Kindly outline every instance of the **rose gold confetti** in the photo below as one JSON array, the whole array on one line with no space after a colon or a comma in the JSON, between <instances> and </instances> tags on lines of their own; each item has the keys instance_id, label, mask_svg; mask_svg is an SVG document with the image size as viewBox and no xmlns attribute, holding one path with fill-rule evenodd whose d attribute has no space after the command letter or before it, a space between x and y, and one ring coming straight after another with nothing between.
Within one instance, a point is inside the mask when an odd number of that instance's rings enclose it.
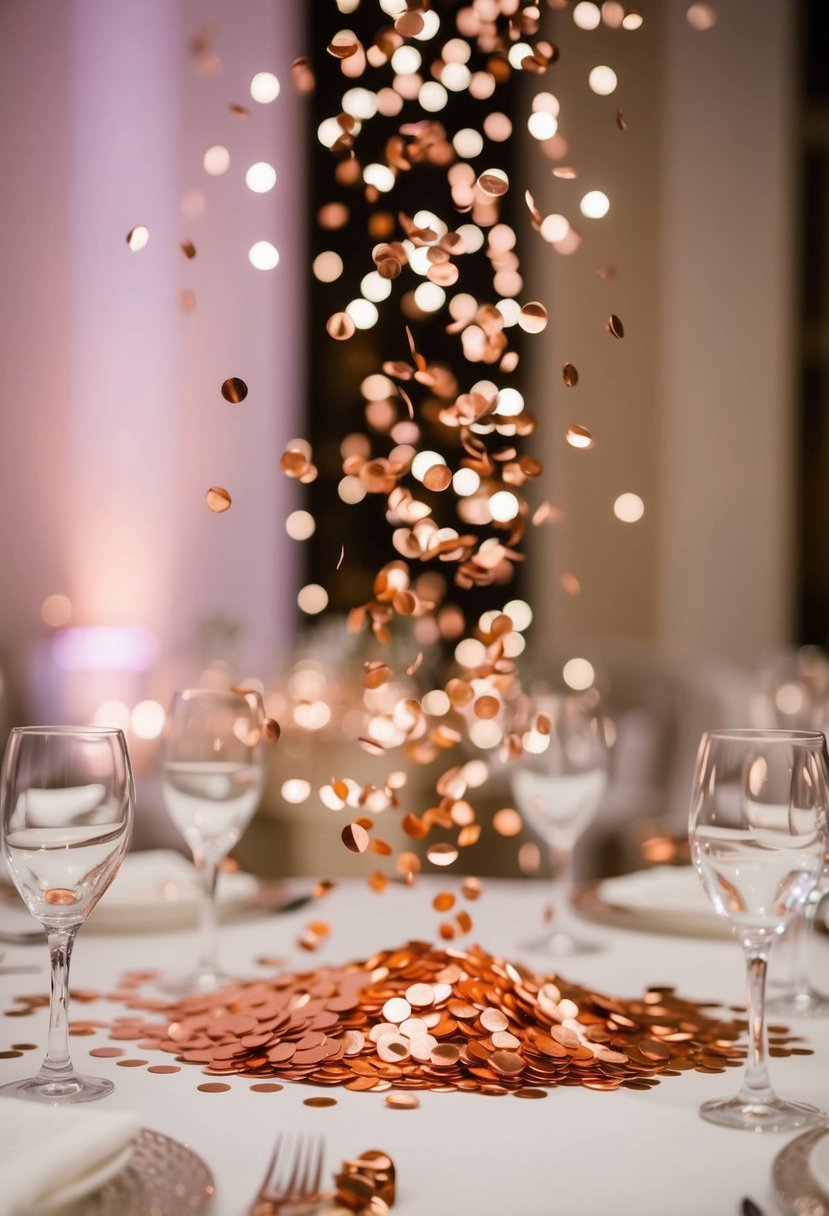
<instances>
[{"instance_id":1,"label":"rose gold confetti","mask_svg":"<svg viewBox=\"0 0 829 1216\"><path fill-rule=\"evenodd\" d=\"M303 1100L303 1105L314 1108L325 1108L337 1105L337 1100L330 1097L311 1097Z\"/></svg>"},{"instance_id":2,"label":"rose gold confetti","mask_svg":"<svg viewBox=\"0 0 829 1216\"><path fill-rule=\"evenodd\" d=\"M458 855L458 851L456 847L447 843L438 843L430 846L427 850L427 858L433 865L444 867L451 865L457 860Z\"/></svg>"},{"instance_id":3,"label":"rose gold confetti","mask_svg":"<svg viewBox=\"0 0 829 1216\"><path fill-rule=\"evenodd\" d=\"M158 1075L169 1075L177 1073L181 1071L180 1067L176 1065L152 1065L147 1068L147 1072Z\"/></svg>"},{"instance_id":4,"label":"rose gold confetti","mask_svg":"<svg viewBox=\"0 0 829 1216\"><path fill-rule=\"evenodd\" d=\"M230 103L228 107L231 113L235 115L236 117L245 118L250 116L250 110L246 107L237 103Z\"/></svg>"},{"instance_id":5,"label":"rose gold confetti","mask_svg":"<svg viewBox=\"0 0 829 1216\"><path fill-rule=\"evenodd\" d=\"M116 1061L116 1066L127 1068L142 1067L147 1065L148 1061L145 1059L120 1059Z\"/></svg>"},{"instance_id":6,"label":"rose gold confetti","mask_svg":"<svg viewBox=\"0 0 829 1216\"><path fill-rule=\"evenodd\" d=\"M355 332L355 324L349 315L344 312L337 312L330 317L326 326L328 334L337 341L343 341L352 337Z\"/></svg>"},{"instance_id":7,"label":"rose gold confetti","mask_svg":"<svg viewBox=\"0 0 829 1216\"><path fill-rule=\"evenodd\" d=\"M468 900L473 901L479 898L483 892L483 888L481 882L477 878L471 877L467 877L462 880L461 889L463 896Z\"/></svg>"},{"instance_id":8,"label":"rose gold confetti","mask_svg":"<svg viewBox=\"0 0 829 1216\"><path fill-rule=\"evenodd\" d=\"M46 891L44 895L45 902L54 905L66 906L74 904L78 902L78 898L75 892L69 889L53 888Z\"/></svg>"},{"instance_id":9,"label":"rose gold confetti","mask_svg":"<svg viewBox=\"0 0 829 1216\"><path fill-rule=\"evenodd\" d=\"M623 323L618 316L612 313L607 322L607 331L613 336L618 339L624 338L625 334Z\"/></svg>"},{"instance_id":10,"label":"rose gold confetti","mask_svg":"<svg viewBox=\"0 0 829 1216\"><path fill-rule=\"evenodd\" d=\"M546 308L540 303L536 301L526 304L521 308L518 320L520 327L526 332L533 334L542 332L546 327L548 318Z\"/></svg>"},{"instance_id":11,"label":"rose gold confetti","mask_svg":"<svg viewBox=\"0 0 829 1216\"><path fill-rule=\"evenodd\" d=\"M222 382L221 391L223 398L230 403L237 404L245 400L248 394L248 388L245 382L237 377L232 377Z\"/></svg>"},{"instance_id":12,"label":"rose gold confetti","mask_svg":"<svg viewBox=\"0 0 829 1216\"><path fill-rule=\"evenodd\" d=\"M503 170L497 169L490 169L481 174L477 180L477 185L484 193L493 197L499 197L506 193L509 187L509 180L507 175Z\"/></svg>"},{"instance_id":13,"label":"rose gold confetti","mask_svg":"<svg viewBox=\"0 0 829 1216\"><path fill-rule=\"evenodd\" d=\"M409 1110L419 1108L420 1102L416 1095L404 1092L402 1093L389 1093L385 1099L385 1104L394 1109L402 1109ZM373 1210L369 1207L369 1211Z\"/></svg>"},{"instance_id":14,"label":"rose gold confetti","mask_svg":"<svg viewBox=\"0 0 829 1216\"><path fill-rule=\"evenodd\" d=\"M577 368L570 362L564 364L562 371L562 377L564 382L567 387L575 387L579 381L579 374Z\"/></svg>"},{"instance_id":15,"label":"rose gold confetti","mask_svg":"<svg viewBox=\"0 0 829 1216\"><path fill-rule=\"evenodd\" d=\"M126 237L126 241L131 251L137 252L145 248L149 240L149 230L145 225L139 224L130 230Z\"/></svg>"},{"instance_id":16,"label":"rose gold confetti","mask_svg":"<svg viewBox=\"0 0 829 1216\"><path fill-rule=\"evenodd\" d=\"M285 1087L279 1083L267 1082L250 1085L250 1092L267 1093L281 1092Z\"/></svg>"},{"instance_id":17,"label":"rose gold confetti","mask_svg":"<svg viewBox=\"0 0 829 1216\"><path fill-rule=\"evenodd\" d=\"M215 1082L201 1083L197 1087L198 1091L205 1093L217 1093L230 1091L231 1086L225 1083Z\"/></svg>"},{"instance_id":18,"label":"rose gold confetti","mask_svg":"<svg viewBox=\"0 0 829 1216\"><path fill-rule=\"evenodd\" d=\"M205 498L208 508L215 513L222 513L226 511L230 508L232 501L231 497L228 491L222 487L211 487L206 494Z\"/></svg>"},{"instance_id":19,"label":"rose gold confetti","mask_svg":"<svg viewBox=\"0 0 829 1216\"><path fill-rule=\"evenodd\" d=\"M124 1049L111 1047L98 1047L90 1050L90 1056L104 1058L113 1058L125 1055Z\"/></svg>"},{"instance_id":20,"label":"rose gold confetti","mask_svg":"<svg viewBox=\"0 0 829 1216\"><path fill-rule=\"evenodd\" d=\"M369 845L369 836L367 830L355 822L349 824L342 830L341 838L347 849L352 852L357 853L362 853L366 851Z\"/></svg>"},{"instance_id":21,"label":"rose gold confetti","mask_svg":"<svg viewBox=\"0 0 829 1216\"><path fill-rule=\"evenodd\" d=\"M623 131L627 130L628 126L627 121L621 109L616 111L616 122L619 129Z\"/></svg>"},{"instance_id":22,"label":"rose gold confetti","mask_svg":"<svg viewBox=\"0 0 829 1216\"><path fill-rule=\"evenodd\" d=\"M281 734L281 729L278 722L274 719L269 717L263 720L261 728L261 733L263 740L271 744L278 742Z\"/></svg>"},{"instance_id":23,"label":"rose gold confetti","mask_svg":"<svg viewBox=\"0 0 829 1216\"><path fill-rule=\"evenodd\" d=\"M448 892L443 892L434 897L432 905L437 912L445 912L451 910L455 903L455 896Z\"/></svg>"},{"instance_id":24,"label":"rose gold confetti","mask_svg":"<svg viewBox=\"0 0 829 1216\"><path fill-rule=\"evenodd\" d=\"M568 444L576 449L589 450L595 446L595 441L589 429L579 424L572 424L568 429L566 433L566 439Z\"/></svg>"},{"instance_id":25,"label":"rose gold confetti","mask_svg":"<svg viewBox=\"0 0 829 1216\"><path fill-rule=\"evenodd\" d=\"M548 1095L548 1090L526 1087L522 1087L512 1092L513 1096L519 1098L533 1100L545 1099Z\"/></svg>"}]
</instances>

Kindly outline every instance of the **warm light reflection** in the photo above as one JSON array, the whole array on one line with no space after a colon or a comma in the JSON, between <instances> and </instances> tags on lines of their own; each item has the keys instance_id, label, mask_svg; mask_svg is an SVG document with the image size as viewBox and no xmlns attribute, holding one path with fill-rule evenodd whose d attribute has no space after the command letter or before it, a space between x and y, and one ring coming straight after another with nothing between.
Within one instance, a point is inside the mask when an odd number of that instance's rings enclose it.
<instances>
[{"instance_id":1,"label":"warm light reflection","mask_svg":"<svg viewBox=\"0 0 829 1216\"><path fill-rule=\"evenodd\" d=\"M315 615L324 611L328 604L328 592L319 584L311 583L302 587L297 596L297 603L301 611L309 615Z\"/></svg>"},{"instance_id":2,"label":"warm light reflection","mask_svg":"<svg viewBox=\"0 0 829 1216\"><path fill-rule=\"evenodd\" d=\"M248 257L251 265L260 270L272 270L279 264L279 253L275 246L269 242L264 240L255 243L249 250Z\"/></svg>"},{"instance_id":3,"label":"warm light reflection","mask_svg":"<svg viewBox=\"0 0 829 1216\"><path fill-rule=\"evenodd\" d=\"M306 780L299 778L292 778L283 782L281 789L281 795L283 800L291 804L300 804L308 799L310 795L311 789L310 783Z\"/></svg>"},{"instance_id":4,"label":"warm light reflection","mask_svg":"<svg viewBox=\"0 0 829 1216\"><path fill-rule=\"evenodd\" d=\"M270 72L265 71L254 74L250 84L250 93L253 100L261 104L267 104L272 102L278 97L280 90L280 85L276 76Z\"/></svg>"},{"instance_id":5,"label":"warm light reflection","mask_svg":"<svg viewBox=\"0 0 829 1216\"><path fill-rule=\"evenodd\" d=\"M320 253L314 260L312 266L313 274L318 281L328 283L336 281L341 275L343 271L343 261L338 253L328 250Z\"/></svg>"},{"instance_id":6,"label":"warm light reflection","mask_svg":"<svg viewBox=\"0 0 829 1216\"><path fill-rule=\"evenodd\" d=\"M57 592L47 597L41 606L41 617L47 625L56 628L66 625L71 618L72 612L72 606L68 597Z\"/></svg>"},{"instance_id":7,"label":"warm light reflection","mask_svg":"<svg viewBox=\"0 0 829 1216\"><path fill-rule=\"evenodd\" d=\"M594 93L603 96L612 94L617 86L617 77L613 69L605 65L595 66L590 72L588 79L589 86Z\"/></svg>"},{"instance_id":8,"label":"warm light reflection","mask_svg":"<svg viewBox=\"0 0 829 1216\"><path fill-rule=\"evenodd\" d=\"M207 149L203 158L203 165L206 172L212 176L220 176L228 171L230 164L230 154L227 148L221 145L214 145Z\"/></svg>"},{"instance_id":9,"label":"warm light reflection","mask_svg":"<svg viewBox=\"0 0 829 1216\"><path fill-rule=\"evenodd\" d=\"M586 193L582 198L579 205L582 213L586 218L597 219L603 218L608 212L610 207L610 202L606 194L598 190L594 190Z\"/></svg>"},{"instance_id":10,"label":"warm light reflection","mask_svg":"<svg viewBox=\"0 0 829 1216\"><path fill-rule=\"evenodd\" d=\"M145 700L138 703L133 709L130 721L132 731L139 739L150 740L156 738L160 735L164 727L166 717L164 707L155 700Z\"/></svg>"},{"instance_id":11,"label":"warm light reflection","mask_svg":"<svg viewBox=\"0 0 829 1216\"><path fill-rule=\"evenodd\" d=\"M586 659L581 657L574 657L567 661L562 668L562 675L566 684L575 691L584 691L591 687L595 679L595 671L592 664Z\"/></svg>"},{"instance_id":12,"label":"warm light reflection","mask_svg":"<svg viewBox=\"0 0 829 1216\"><path fill-rule=\"evenodd\" d=\"M588 0L581 0L573 10L573 21L580 29L587 30L592 30L597 28L601 21L601 13L598 6Z\"/></svg>"},{"instance_id":13,"label":"warm light reflection","mask_svg":"<svg viewBox=\"0 0 829 1216\"><path fill-rule=\"evenodd\" d=\"M613 509L615 515L621 522L634 523L641 519L645 511L645 505L641 497L634 493L626 492L616 498Z\"/></svg>"},{"instance_id":14,"label":"warm light reflection","mask_svg":"<svg viewBox=\"0 0 829 1216\"><path fill-rule=\"evenodd\" d=\"M246 185L253 193L267 193L275 186L277 178L276 170L272 165L266 162L256 162L249 167L245 176Z\"/></svg>"},{"instance_id":15,"label":"warm light reflection","mask_svg":"<svg viewBox=\"0 0 829 1216\"><path fill-rule=\"evenodd\" d=\"M92 720L92 726L119 729L125 732L129 730L130 724L130 711L127 705L117 700L108 700L101 703L95 710Z\"/></svg>"},{"instance_id":16,"label":"warm light reflection","mask_svg":"<svg viewBox=\"0 0 829 1216\"><path fill-rule=\"evenodd\" d=\"M285 528L288 535L294 540L301 541L309 539L314 533L316 529L316 523L314 517L307 510L295 510L288 515L285 522Z\"/></svg>"}]
</instances>

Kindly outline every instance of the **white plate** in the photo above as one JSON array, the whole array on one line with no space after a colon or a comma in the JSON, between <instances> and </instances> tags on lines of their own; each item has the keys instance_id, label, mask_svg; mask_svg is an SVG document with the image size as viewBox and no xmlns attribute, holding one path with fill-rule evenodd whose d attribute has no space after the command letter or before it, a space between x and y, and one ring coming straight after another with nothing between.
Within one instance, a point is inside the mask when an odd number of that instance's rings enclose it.
<instances>
[{"instance_id":1,"label":"white plate","mask_svg":"<svg viewBox=\"0 0 829 1216\"><path fill-rule=\"evenodd\" d=\"M127 1165L132 1155L134 1145L130 1143L86 1172L55 1189L46 1197L27 1210L30 1216L48 1216L53 1213L58 1213L69 1205L101 1188Z\"/></svg>"},{"instance_id":2,"label":"white plate","mask_svg":"<svg viewBox=\"0 0 829 1216\"><path fill-rule=\"evenodd\" d=\"M811 1149L808 1159L809 1170L814 1180L825 1196L829 1199L829 1132L826 1132Z\"/></svg>"},{"instance_id":3,"label":"white plate","mask_svg":"<svg viewBox=\"0 0 829 1216\"><path fill-rule=\"evenodd\" d=\"M632 914L642 926L670 933L728 935L730 931L729 923L716 914L703 890L696 872L692 866L657 866L650 869L604 880L596 887L596 896L604 905Z\"/></svg>"},{"instance_id":4,"label":"white plate","mask_svg":"<svg viewBox=\"0 0 829 1216\"><path fill-rule=\"evenodd\" d=\"M197 922L200 893L200 878L194 865L181 855L171 850L149 850L128 854L109 889L90 915L86 931L113 932L141 932L194 926ZM217 888L217 903L220 916L232 914L255 906L259 889L258 881L251 875L234 872L220 872Z\"/></svg>"}]
</instances>

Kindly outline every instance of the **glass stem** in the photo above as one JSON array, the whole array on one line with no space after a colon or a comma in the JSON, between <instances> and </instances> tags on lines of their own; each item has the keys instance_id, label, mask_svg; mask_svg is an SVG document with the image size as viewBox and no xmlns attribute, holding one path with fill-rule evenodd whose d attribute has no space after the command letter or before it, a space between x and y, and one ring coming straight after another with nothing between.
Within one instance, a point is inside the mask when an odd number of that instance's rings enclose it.
<instances>
[{"instance_id":1,"label":"glass stem","mask_svg":"<svg viewBox=\"0 0 829 1216\"><path fill-rule=\"evenodd\" d=\"M559 922L562 913L566 914L572 892L573 878L573 847L550 843L549 850L552 878L551 885L551 898L554 922Z\"/></svg>"},{"instance_id":2,"label":"glass stem","mask_svg":"<svg viewBox=\"0 0 829 1216\"><path fill-rule=\"evenodd\" d=\"M812 892L804 904L801 916L797 918L791 928L792 940L791 988L794 995L808 996L810 991L809 970L810 947L818 906L821 900L821 892L816 890Z\"/></svg>"},{"instance_id":3,"label":"glass stem","mask_svg":"<svg viewBox=\"0 0 829 1216\"><path fill-rule=\"evenodd\" d=\"M202 882L200 898L199 937L199 954L198 971L203 974L218 974L216 919L216 890L218 875L218 863L215 857L207 853L199 853L194 857L201 876Z\"/></svg>"},{"instance_id":4,"label":"glass stem","mask_svg":"<svg viewBox=\"0 0 829 1216\"><path fill-rule=\"evenodd\" d=\"M40 1077L56 1080L72 1076L73 1072L69 1051L68 1036L69 992L69 971L71 954L78 926L60 930L47 930L47 937L50 954L51 970L51 982L49 1028L46 1055L40 1070Z\"/></svg>"},{"instance_id":5,"label":"glass stem","mask_svg":"<svg viewBox=\"0 0 829 1216\"><path fill-rule=\"evenodd\" d=\"M751 1104L764 1104L776 1100L769 1080L767 1064L767 1036L765 1014L765 990L769 948L769 944L745 943L747 973L747 1011L749 1040L747 1064L739 1097L741 1101Z\"/></svg>"}]
</instances>

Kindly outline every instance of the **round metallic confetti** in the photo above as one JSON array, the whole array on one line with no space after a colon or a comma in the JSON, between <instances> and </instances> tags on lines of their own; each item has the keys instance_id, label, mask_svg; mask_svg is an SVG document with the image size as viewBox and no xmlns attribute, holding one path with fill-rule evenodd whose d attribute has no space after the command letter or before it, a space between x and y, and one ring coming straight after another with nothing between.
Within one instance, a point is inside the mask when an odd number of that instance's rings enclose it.
<instances>
[{"instance_id":1,"label":"round metallic confetti","mask_svg":"<svg viewBox=\"0 0 829 1216\"><path fill-rule=\"evenodd\" d=\"M125 1055L124 1049L112 1047L98 1047L90 1050L90 1056L102 1058L115 1058Z\"/></svg>"},{"instance_id":2,"label":"round metallic confetti","mask_svg":"<svg viewBox=\"0 0 829 1216\"><path fill-rule=\"evenodd\" d=\"M183 240L180 245L182 251L188 259L193 259L196 255L196 248L194 244L191 240Z\"/></svg>"},{"instance_id":3,"label":"round metallic confetti","mask_svg":"<svg viewBox=\"0 0 829 1216\"><path fill-rule=\"evenodd\" d=\"M237 404L245 400L248 394L248 386L243 380L237 377L230 377L224 381L221 387L221 393L225 400L230 403Z\"/></svg>"},{"instance_id":4,"label":"round metallic confetti","mask_svg":"<svg viewBox=\"0 0 829 1216\"><path fill-rule=\"evenodd\" d=\"M519 1098L533 1100L546 1099L548 1095L548 1091L543 1089L527 1087L522 1087L512 1092L513 1096Z\"/></svg>"},{"instance_id":5,"label":"round metallic confetti","mask_svg":"<svg viewBox=\"0 0 829 1216\"><path fill-rule=\"evenodd\" d=\"M207 505L212 512L217 513L222 513L226 511L230 508L232 501L231 496L227 490L222 487L211 487L208 491L205 498Z\"/></svg>"},{"instance_id":6,"label":"round metallic confetti","mask_svg":"<svg viewBox=\"0 0 829 1216\"><path fill-rule=\"evenodd\" d=\"M579 424L572 424L568 429L566 433L566 440L569 445L577 449L588 450L595 446L595 441L589 429Z\"/></svg>"},{"instance_id":7,"label":"round metallic confetti","mask_svg":"<svg viewBox=\"0 0 829 1216\"><path fill-rule=\"evenodd\" d=\"M145 225L139 224L130 230L126 237L126 241L131 251L137 252L145 248L149 240L149 230Z\"/></svg>"},{"instance_id":8,"label":"round metallic confetti","mask_svg":"<svg viewBox=\"0 0 829 1216\"><path fill-rule=\"evenodd\" d=\"M612 313L607 322L607 330L613 336L618 339L624 338L625 334L623 323L618 316Z\"/></svg>"},{"instance_id":9,"label":"round metallic confetti","mask_svg":"<svg viewBox=\"0 0 829 1216\"><path fill-rule=\"evenodd\" d=\"M409 1110L419 1108L420 1102L416 1095L404 1092L401 1093L388 1093L385 1099L385 1104L389 1107L395 1109L404 1109Z\"/></svg>"},{"instance_id":10,"label":"round metallic confetti","mask_svg":"<svg viewBox=\"0 0 829 1216\"><path fill-rule=\"evenodd\" d=\"M266 1093L281 1092L285 1087L279 1083L265 1082L251 1085L250 1088L251 1092Z\"/></svg>"},{"instance_id":11,"label":"round metallic confetti","mask_svg":"<svg viewBox=\"0 0 829 1216\"><path fill-rule=\"evenodd\" d=\"M355 332L356 328L355 324L351 317L346 312L336 312L328 320L326 327L328 334L334 339L338 341L343 341L352 337Z\"/></svg>"},{"instance_id":12,"label":"round metallic confetti","mask_svg":"<svg viewBox=\"0 0 829 1216\"><path fill-rule=\"evenodd\" d=\"M169 1075L177 1073L181 1071L180 1067L176 1065L150 1065L147 1070L150 1073L158 1075Z\"/></svg>"},{"instance_id":13,"label":"round metallic confetti","mask_svg":"<svg viewBox=\"0 0 829 1216\"><path fill-rule=\"evenodd\" d=\"M579 374L577 368L570 362L564 364L562 371L562 377L564 382L567 387L575 387L579 381Z\"/></svg>"},{"instance_id":14,"label":"round metallic confetti","mask_svg":"<svg viewBox=\"0 0 829 1216\"><path fill-rule=\"evenodd\" d=\"M331 1107L337 1105L337 1100L330 1097L311 1097L303 1100L303 1105L314 1108L320 1108Z\"/></svg>"},{"instance_id":15,"label":"round metallic confetti","mask_svg":"<svg viewBox=\"0 0 829 1216\"><path fill-rule=\"evenodd\" d=\"M355 853L362 853L366 851L369 845L369 836L367 831L359 824L355 822L349 824L342 830L341 838L347 849Z\"/></svg>"},{"instance_id":16,"label":"round metallic confetti","mask_svg":"<svg viewBox=\"0 0 829 1216\"><path fill-rule=\"evenodd\" d=\"M197 1085L198 1092L209 1093L216 1093L227 1092L231 1088L229 1084L220 1082L208 1082Z\"/></svg>"},{"instance_id":17,"label":"round metallic confetti","mask_svg":"<svg viewBox=\"0 0 829 1216\"><path fill-rule=\"evenodd\" d=\"M115 1062L117 1066L126 1068L145 1067L149 1062L145 1059L119 1059Z\"/></svg>"},{"instance_id":18,"label":"round metallic confetti","mask_svg":"<svg viewBox=\"0 0 829 1216\"><path fill-rule=\"evenodd\" d=\"M24 1054L21 1050L5 1050L0 1052L0 1059L8 1059L20 1057Z\"/></svg>"}]
</instances>

